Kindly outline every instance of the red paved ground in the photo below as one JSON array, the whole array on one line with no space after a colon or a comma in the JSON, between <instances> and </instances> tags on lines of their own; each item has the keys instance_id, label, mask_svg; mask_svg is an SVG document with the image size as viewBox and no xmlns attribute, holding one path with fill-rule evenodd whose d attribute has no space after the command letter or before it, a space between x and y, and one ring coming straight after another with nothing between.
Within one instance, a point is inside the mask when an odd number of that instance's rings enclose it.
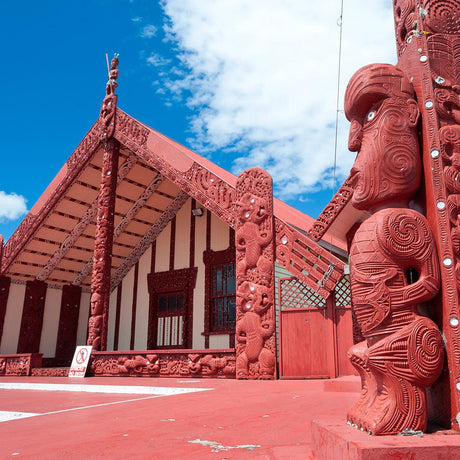
<instances>
[{"instance_id":1,"label":"red paved ground","mask_svg":"<svg viewBox=\"0 0 460 460\"><path fill-rule=\"evenodd\" d=\"M155 397L147 395L77 393L57 391L15 390L0 389L0 411L12 411L48 414L0 423L0 458L69 459L115 458L150 459L312 459L310 428L311 420L344 420L346 411L356 398L357 382L356 378L350 383L337 387L332 383L323 381L250 381L190 379L92 378L83 379L51 378L12 378L2 377L0 382L75 383L114 385L134 385L199 388L214 388L210 391L171 396Z\"/></svg>"}]
</instances>

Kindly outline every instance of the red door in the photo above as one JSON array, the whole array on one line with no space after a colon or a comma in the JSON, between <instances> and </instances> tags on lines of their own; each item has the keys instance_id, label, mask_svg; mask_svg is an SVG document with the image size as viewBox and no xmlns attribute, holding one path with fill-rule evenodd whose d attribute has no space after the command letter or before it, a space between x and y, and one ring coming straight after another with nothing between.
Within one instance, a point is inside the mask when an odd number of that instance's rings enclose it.
<instances>
[{"instance_id":1,"label":"red door","mask_svg":"<svg viewBox=\"0 0 460 460\"><path fill-rule=\"evenodd\" d=\"M295 278L284 278L279 280L280 318L280 376L285 379L330 378L330 354L331 337L328 338L330 327L328 323L327 306L326 301L312 291Z\"/></svg>"}]
</instances>

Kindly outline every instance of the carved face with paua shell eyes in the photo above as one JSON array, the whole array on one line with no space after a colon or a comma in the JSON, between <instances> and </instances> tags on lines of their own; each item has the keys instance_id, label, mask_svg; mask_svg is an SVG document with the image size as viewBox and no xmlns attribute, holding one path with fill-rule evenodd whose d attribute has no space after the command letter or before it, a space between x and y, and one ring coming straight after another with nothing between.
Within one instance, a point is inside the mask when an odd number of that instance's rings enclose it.
<instances>
[{"instance_id":1,"label":"carved face with paua shell eyes","mask_svg":"<svg viewBox=\"0 0 460 460\"><path fill-rule=\"evenodd\" d=\"M350 80L345 97L345 112L351 123L349 141L349 149L358 153L350 174L354 192L352 199L352 205L358 209L373 211L385 207L406 205L411 196L416 192L420 184L421 168L416 127L419 115L419 111L413 96L413 90L400 70L388 64L374 64L360 69Z\"/></svg>"}]
</instances>

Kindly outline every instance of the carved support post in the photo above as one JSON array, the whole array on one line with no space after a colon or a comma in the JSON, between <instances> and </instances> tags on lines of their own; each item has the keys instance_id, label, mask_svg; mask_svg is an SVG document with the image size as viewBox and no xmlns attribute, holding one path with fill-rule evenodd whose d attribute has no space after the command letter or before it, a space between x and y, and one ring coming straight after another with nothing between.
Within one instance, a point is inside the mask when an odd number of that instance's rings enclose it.
<instances>
[{"instance_id":1,"label":"carved support post","mask_svg":"<svg viewBox=\"0 0 460 460\"><path fill-rule=\"evenodd\" d=\"M106 141L103 160L99 198L99 205L96 226L91 289L91 314L88 325L88 337L87 344L92 346L95 351L105 350L107 339L107 325L109 305L111 265L114 225L114 218L119 150L119 143L115 138L111 138Z\"/></svg>"},{"instance_id":2,"label":"carved support post","mask_svg":"<svg viewBox=\"0 0 460 460\"><path fill-rule=\"evenodd\" d=\"M238 178L236 192L235 240L236 252L237 305L236 328L236 352L236 375L238 379L274 379L276 358L274 291L274 272L275 252L272 180L267 172L259 168L252 168L243 172Z\"/></svg>"}]
</instances>

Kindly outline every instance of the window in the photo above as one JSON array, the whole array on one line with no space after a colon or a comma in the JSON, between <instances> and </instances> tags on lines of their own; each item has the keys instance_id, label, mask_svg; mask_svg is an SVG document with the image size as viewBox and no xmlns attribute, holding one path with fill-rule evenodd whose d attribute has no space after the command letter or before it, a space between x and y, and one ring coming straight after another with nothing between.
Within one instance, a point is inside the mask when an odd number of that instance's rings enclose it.
<instances>
[{"instance_id":1,"label":"window","mask_svg":"<svg viewBox=\"0 0 460 460\"><path fill-rule=\"evenodd\" d=\"M235 264L230 262L229 264L215 265L211 266L212 274L211 303L211 329L213 332L222 331L227 331L235 328L236 314L236 287Z\"/></svg>"},{"instance_id":2,"label":"window","mask_svg":"<svg viewBox=\"0 0 460 460\"><path fill-rule=\"evenodd\" d=\"M225 250L220 251L206 250L203 254L203 259L205 266L205 313L204 324L205 348L209 348L209 336L215 334L230 334L230 348L235 347L232 345L235 334L236 318L236 281L235 260L234 231L230 230L229 247Z\"/></svg>"},{"instance_id":3,"label":"window","mask_svg":"<svg viewBox=\"0 0 460 460\"><path fill-rule=\"evenodd\" d=\"M174 315L179 311L182 311L184 306L184 298L183 294L172 294L168 295L159 295L159 312L163 314L162 316L166 316L168 313Z\"/></svg>"}]
</instances>

